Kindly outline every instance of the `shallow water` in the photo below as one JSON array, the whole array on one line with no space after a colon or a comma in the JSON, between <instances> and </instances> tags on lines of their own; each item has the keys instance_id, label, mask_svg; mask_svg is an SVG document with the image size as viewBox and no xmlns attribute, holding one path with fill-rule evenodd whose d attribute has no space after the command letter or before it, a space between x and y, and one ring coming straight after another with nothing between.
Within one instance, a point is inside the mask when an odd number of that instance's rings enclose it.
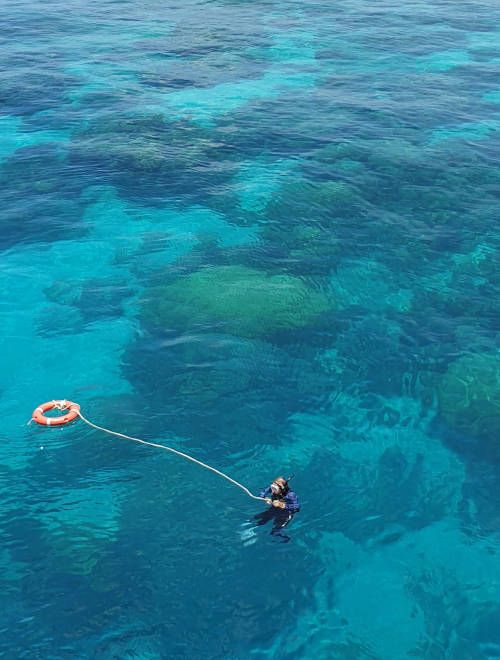
<instances>
[{"instance_id":1,"label":"shallow water","mask_svg":"<svg viewBox=\"0 0 500 660\"><path fill-rule=\"evenodd\" d=\"M1 333L0 407L2 416L1 582L3 657L196 658L500 658L498 429L500 418L498 198L500 187L500 10L497 2L303 2L237 1L34 3L8 0L2 6L0 99ZM80 422L53 429L25 425L37 404L55 398L71 398L94 423L177 448L226 471L256 493L278 474L291 474L303 508L290 527L288 544L244 523L261 507L218 477L171 455L103 435Z\"/></svg>"}]
</instances>

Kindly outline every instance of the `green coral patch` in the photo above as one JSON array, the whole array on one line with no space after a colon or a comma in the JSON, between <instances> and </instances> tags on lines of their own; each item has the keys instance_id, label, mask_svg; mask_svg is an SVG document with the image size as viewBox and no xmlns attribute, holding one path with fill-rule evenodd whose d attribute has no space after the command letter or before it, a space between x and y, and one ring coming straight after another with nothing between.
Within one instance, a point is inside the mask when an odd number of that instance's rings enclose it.
<instances>
[{"instance_id":1,"label":"green coral patch","mask_svg":"<svg viewBox=\"0 0 500 660\"><path fill-rule=\"evenodd\" d=\"M300 278L287 275L270 275L258 270L242 266L220 266L197 271L171 284L152 289L150 298L145 304L144 313L147 318L165 329L192 329L198 326L216 326L228 333L245 337L265 336L281 330L298 328L307 326L320 314L331 308L331 304L325 295L308 287Z\"/></svg>"},{"instance_id":2,"label":"green coral patch","mask_svg":"<svg viewBox=\"0 0 500 660\"><path fill-rule=\"evenodd\" d=\"M496 352L462 356L451 364L439 384L438 393L441 414L450 426L479 438L485 437L492 438L496 437L500 428L500 352Z\"/></svg>"},{"instance_id":3,"label":"green coral patch","mask_svg":"<svg viewBox=\"0 0 500 660\"><path fill-rule=\"evenodd\" d=\"M315 183L299 178L285 184L269 203L266 209L268 217L272 219L282 220L285 215L294 221L324 218L331 218L337 214L353 209L359 201L359 196L353 187L341 181L331 181Z\"/></svg>"}]
</instances>

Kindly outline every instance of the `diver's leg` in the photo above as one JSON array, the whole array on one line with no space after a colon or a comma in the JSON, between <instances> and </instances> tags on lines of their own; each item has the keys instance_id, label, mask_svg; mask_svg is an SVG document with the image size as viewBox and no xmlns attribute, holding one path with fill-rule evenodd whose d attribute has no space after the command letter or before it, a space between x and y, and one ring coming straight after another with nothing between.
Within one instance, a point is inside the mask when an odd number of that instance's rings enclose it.
<instances>
[{"instance_id":1,"label":"diver's leg","mask_svg":"<svg viewBox=\"0 0 500 660\"><path fill-rule=\"evenodd\" d=\"M287 543L291 538L287 535L282 533L282 530L289 524L293 517L293 513L287 512L283 512L276 515L274 524L271 533L274 536L278 536L282 538Z\"/></svg>"}]
</instances>

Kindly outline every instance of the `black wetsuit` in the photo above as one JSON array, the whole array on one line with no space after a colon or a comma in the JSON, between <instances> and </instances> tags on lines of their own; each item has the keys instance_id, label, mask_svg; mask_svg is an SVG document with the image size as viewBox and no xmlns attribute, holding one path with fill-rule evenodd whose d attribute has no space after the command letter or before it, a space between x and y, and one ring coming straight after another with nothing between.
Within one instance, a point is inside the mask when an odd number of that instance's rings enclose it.
<instances>
[{"instance_id":1,"label":"black wetsuit","mask_svg":"<svg viewBox=\"0 0 500 660\"><path fill-rule=\"evenodd\" d=\"M267 510L255 515L253 519L257 525L263 525L273 519L273 526L271 532L272 535L279 536L289 541L289 537L281 532L289 523L295 514L300 510L300 506L297 495L292 491L287 488L285 492L279 495L274 495L269 487L260 493L260 497L270 498L272 501L279 500L285 502L285 508L279 508L271 505Z\"/></svg>"}]
</instances>

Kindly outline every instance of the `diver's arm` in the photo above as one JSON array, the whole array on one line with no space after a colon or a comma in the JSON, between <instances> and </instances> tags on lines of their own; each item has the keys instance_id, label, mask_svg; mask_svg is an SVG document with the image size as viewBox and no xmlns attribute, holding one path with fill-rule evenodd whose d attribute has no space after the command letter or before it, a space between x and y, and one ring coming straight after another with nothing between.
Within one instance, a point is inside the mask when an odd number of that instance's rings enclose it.
<instances>
[{"instance_id":1,"label":"diver's arm","mask_svg":"<svg viewBox=\"0 0 500 660\"><path fill-rule=\"evenodd\" d=\"M293 513L300 511L300 504L297 495L292 491L287 493L284 499L285 505L285 509Z\"/></svg>"}]
</instances>

